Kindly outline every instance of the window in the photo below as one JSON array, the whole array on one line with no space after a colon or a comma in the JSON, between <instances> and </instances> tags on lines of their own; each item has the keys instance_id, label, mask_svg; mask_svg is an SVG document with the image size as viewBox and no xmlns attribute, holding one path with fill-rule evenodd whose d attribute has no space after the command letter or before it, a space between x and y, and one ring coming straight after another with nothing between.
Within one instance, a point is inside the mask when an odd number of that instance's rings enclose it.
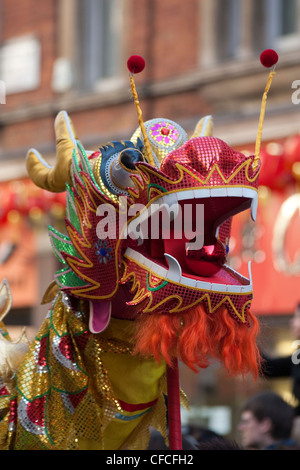
<instances>
[{"instance_id":1,"label":"window","mask_svg":"<svg viewBox=\"0 0 300 470\"><path fill-rule=\"evenodd\" d=\"M113 86L116 84L118 75L120 68L122 36L121 38L122 14L122 0L78 0L78 46L77 69L77 85L80 89L87 90L97 90L109 85ZM116 78L115 83L112 79Z\"/></svg>"},{"instance_id":2,"label":"window","mask_svg":"<svg viewBox=\"0 0 300 470\"><path fill-rule=\"evenodd\" d=\"M297 23L296 19L298 15L297 14L297 4L296 0L284 0L286 1L280 0L280 16L281 20L280 29L280 36L284 36L295 33L297 30Z\"/></svg>"},{"instance_id":3,"label":"window","mask_svg":"<svg viewBox=\"0 0 300 470\"><path fill-rule=\"evenodd\" d=\"M40 82L41 56L41 46L39 40L33 36L29 35L25 36L16 37L5 42L0 49L0 76L3 92L3 86L5 85L6 94L19 93L34 90L39 86ZM0 103L2 102L1 95L0 97Z\"/></svg>"},{"instance_id":4,"label":"window","mask_svg":"<svg viewBox=\"0 0 300 470\"><path fill-rule=\"evenodd\" d=\"M239 37L240 29L239 31L240 0L217 0L217 15L216 19L217 41L217 58L220 60L234 58L237 54L239 41Z\"/></svg>"},{"instance_id":5,"label":"window","mask_svg":"<svg viewBox=\"0 0 300 470\"><path fill-rule=\"evenodd\" d=\"M300 40L300 21L298 20L300 12L300 0L212 0L208 3L202 0L202 43L206 49L203 55L205 64L211 65L220 62L243 58L249 58L266 48L278 49L279 52L291 50L299 48Z\"/></svg>"},{"instance_id":6,"label":"window","mask_svg":"<svg viewBox=\"0 0 300 470\"><path fill-rule=\"evenodd\" d=\"M253 41L252 45L254 50L261 50L268 47L281 48L287 43L291 44L290 39L294 39L298 32L298 26L297 22L298 14L298 4L297 0L253 0L252 23L252 35Z\"/></svg>"}]
</instances>

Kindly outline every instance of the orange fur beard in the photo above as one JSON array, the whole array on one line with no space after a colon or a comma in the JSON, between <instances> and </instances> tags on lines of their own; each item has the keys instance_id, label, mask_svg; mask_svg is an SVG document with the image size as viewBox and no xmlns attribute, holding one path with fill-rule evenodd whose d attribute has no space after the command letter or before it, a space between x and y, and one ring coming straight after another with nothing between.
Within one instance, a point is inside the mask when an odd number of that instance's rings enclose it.
<instances>
[{"instance_id":1,"label":"orange fur beard","mask_svg":"<svg viewBox=\"0 0 300 470\"><path fill-rule=\"evenodd\" d=\"M194 371L198 368L206 368L214 360L219 360L225 367L230 375L234 375L251 373L256 379L260 371L260 356L257 346L256 341L259 330L258 320L247 310L247 317L251 326L239 323L229 314L226 307L222 307L212 314L207 314L203 306L199 305L192 310L179 314L162 314L142 315L136 323L137 327L135 352L148 356L152 356L158 361L164 360L168 365L172 366L172 360L176 357Z\"/></svg>"}]
</instances>

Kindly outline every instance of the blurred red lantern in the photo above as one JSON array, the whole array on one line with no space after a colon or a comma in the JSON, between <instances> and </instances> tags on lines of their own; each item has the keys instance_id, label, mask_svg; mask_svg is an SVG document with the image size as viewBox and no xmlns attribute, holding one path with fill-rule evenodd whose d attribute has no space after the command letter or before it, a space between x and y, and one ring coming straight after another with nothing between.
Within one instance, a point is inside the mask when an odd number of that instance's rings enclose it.
<instances>
[{"instance_id":1,"label":"blurred red lantern","mask_svg":"<svg viewBox=\"0 0 300 470\"><path fill-rule=\"evenodd\" d=\"M284 144L285 162L285 166L288 171L292 173L292 168L295 162L300 162L300 135L296 135L291 137L287 138Z\"/></svg>"},{"instance_id":2,"label":"blurred red lantern","mask_svg":"<svg viewBox=\"0 0 300 470\"><path fill-rule=\"evenodd\" d=\"M262 166L259 183L261 185L269 187L271 190L275 190L279 191L284 190L289 183L291 179L289 172L285 167L285 150L283 145L275 142L271 142L261 149L260 158L261 158Z\"/></svg>"},{"instance_id":3,"label":"blurred red lantern","mask_svg":"<svg viewBox=\"0 0 300 470\"><path fill-rule=\"evenodd\" d=\"M26 217L36 213L43 214L52 213L61 218L63 216L66 196L65 193L50 193L37 187L29 180L11 181L0 184L0 224L4 224L11 221L13 215L18 214L19 217Z\"/></svg>"}]
</instances>

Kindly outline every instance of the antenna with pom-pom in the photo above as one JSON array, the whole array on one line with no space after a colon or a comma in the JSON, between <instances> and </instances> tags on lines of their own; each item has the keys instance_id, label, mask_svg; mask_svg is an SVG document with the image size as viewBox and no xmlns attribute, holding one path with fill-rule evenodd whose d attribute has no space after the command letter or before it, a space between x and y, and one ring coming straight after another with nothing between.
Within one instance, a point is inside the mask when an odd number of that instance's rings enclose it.
<instances>
[{"instance_id":1,"label":"antenna with pom-pom","mask_svg":"<svg viewBox=\"0 0 300 470\"><path fill-rule=\"evenodd\" d=\"M179 359L175 358L172 365L167 365L167 378L168 400L168 413L169 435L169 446L170 450L182 450L181 424L180 409L180 390L179 383L178 360ZM145 153L148 163L155 166L149 141L142 117L142 112L139 103L138 95L136 89L133 75L142 71L145 66L145 60L140 56L131 56L127 62L127 67L131 74L130 79L131 87L138 115L139 122L144 141L145 149Z\"/></svg>"},{"instance_id":2,"label":"antenna with pom-pom","mask_svg":"<svg viewBox=\"0 0 300 470\"><path fill-rule=\"evenodd\" d=\"M260 56L260 60L262 65L267 68L271 68L263 96L262 101L259 122L255 148L255 156L253 164L254 169L257 167L260 156L260 151L262 136L262 132L265 113L267 97L273 78L275 74L275 66L278 61L278 56L277 52L271 49L267 49L262 52Z\"/></svg>"},{"instance_id":3,"label":"antenna with pom-pom","mask_svg":"<svg viewBox=\"0 0 300 470\"><path fill-rule=\"evenodd\" d=\"M155 164L152 153L149 141L143 120L142 113L135 85L134 76L135 73L140 73L145 67L145 61L142 56L134 55L128 58L127 65L128 69L130 73L130 79L131 87L138 115L138 120L141 130L143 137L145 149L145 156L147 160L151 165L155 166Z\"/></svg>"}]
</instances>

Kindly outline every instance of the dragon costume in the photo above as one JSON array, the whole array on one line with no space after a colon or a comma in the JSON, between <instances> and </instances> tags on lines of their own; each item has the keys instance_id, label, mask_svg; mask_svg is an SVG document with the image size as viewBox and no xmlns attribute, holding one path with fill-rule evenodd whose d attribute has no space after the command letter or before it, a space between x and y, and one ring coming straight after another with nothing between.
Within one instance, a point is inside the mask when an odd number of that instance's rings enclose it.
<instances>
[{"instance_id":1,"label":"dragon costume","mask_svg":"<svg viewBox=\"0 0 300 470\"><path fill-rule=\"evenodd\" d=\"M133 80L132 88L139 115L139 127L129 140L108 143L97 151L86 151L78 140L71 120L65 111L60 112L55 120L56 142L56 165L52 169L35 149L28 151L27 166L30 177L39 186L49 191L66 191L65 234L48 227L53 251L62 264L42 301L50 304L47 316L24 358L3 362L0 386L0 449L145 449L148 443L150 426L159 430L167 440L165 396L169 393L166 386L166 371L178 359L194 370L208 366L212 360L220 360L231 374L258 374L259 358L256 342L259 324L250 311L252 295L252 279L243 277L226 264L229 245L232 216L249 208L255 220L260 162L256 155L247 157L212 135L212 119L208 116L199 121L192 136L188 137L182 126L168 119L154 119L143 123ZM3 284L2 321L8 310L9 286ZM3 323L0 344L8 349L11 344ZM182 403L186 402L185 394L181 392ZM21 340L15 346L23 349Z\"/></svg>"}]
</instances>

